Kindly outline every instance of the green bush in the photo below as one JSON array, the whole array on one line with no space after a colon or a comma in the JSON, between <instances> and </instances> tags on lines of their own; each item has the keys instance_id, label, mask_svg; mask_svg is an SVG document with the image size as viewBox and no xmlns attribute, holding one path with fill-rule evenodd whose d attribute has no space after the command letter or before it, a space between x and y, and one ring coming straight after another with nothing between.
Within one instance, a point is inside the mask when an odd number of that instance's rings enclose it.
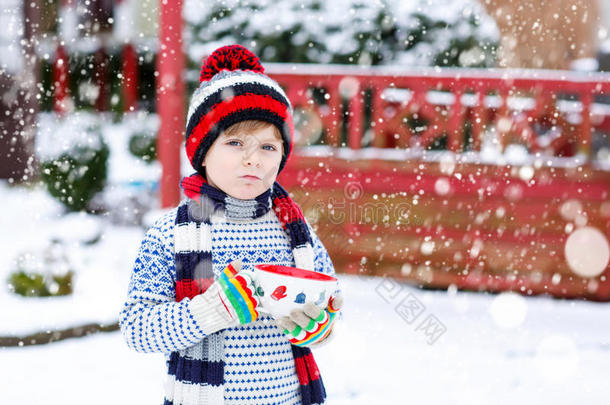
<instances>
[{"instance_id":1,"label":"green bush","mask_svg":"<svg viewBox=\"0 0 610 405\"><path fill-rule=\"evenodd\" d=\"M135 132L131 137L129 141L129 151L135 156L140 158L146 162L149 163L157 159L157 137L146 132Z\"/></svg>"},{"instance_id":2,"label":"green bush","mask_svg":"<svg viewBox=\"0 0 610 405\"><path fill-rule=\"evenodd\" d=\"M56 139L46 139L47 145L42 147L49 147L48 143L54 141L58 143L65 141L68 145L60 152L42 159L41 164L41 178L50 194L59 201L70 211L79 211L85 209L95 194L103 189L107 178L107 164L110 152L108 147L102 138L100 126L93 120L85 120L81 123L67 122L53 123L55 131L63 136Z\"/></svg>"},{"instance_id":3,"label":"green bush","mask_svg":"<svg viewBox=\"0 0 610 405\"><path fill-rule=\"evenodd\" d=\"M371 65L489 67L495 64L499 35L495 22L485 11L478 0L416 0L409 2L401 0L383 0L376 2L353 0L322 1L318 0L289 0L278 2L243 0L214 0L203 3L194 1L185 3L188 43L194 47L189 54L189 79L197 79L203 56L214 50L217 46L238 43L252 50L265 62L298 63L327 63ZM278 15L286 17L278 19Z\"/></svg>"},{"instance_id":4,"label":"green bush","mask_svg":"<svg viewBox=\"0 0 610 405\"><path fill-rule=\"evenodd\" d=\"M9 289L12 292L19 295L29 297L43 297L67 295L72 293L73 268L68 257L68 251L66 247L63 243L56 241L52 241L42 249L38 249L34 251L26 251L18 254L15 261L16 267L9 275L7 280Z\"/></svg>"},{"instance_id":5,"label":"green bush","mask_svg":"<svg viewBox=\"0 0 610 405\"><path fill-rule=\"evenodd\" d=\"M108 146L100 150L81 148L75 150L75 155L63 154L56 160L42 163L42 179L51 195L60 201L70 211L79 211L84 209L95 194L103 189L107 174L106 164L109 154Z\"/></svg>"},{"instance_id":6,"label":"green bush","mask_svg":"<svg viewBox=\"0 0 610 405\"><path fill-rule=\"evenodd\" d=\"M63 275L44 275L37 273L31 273L21 270L10 274L9 279L9 289L16 294L27 297L38 297L61 296L72 294L72 282L73 272L71 271Z\"/></svg>"}]
</instances>

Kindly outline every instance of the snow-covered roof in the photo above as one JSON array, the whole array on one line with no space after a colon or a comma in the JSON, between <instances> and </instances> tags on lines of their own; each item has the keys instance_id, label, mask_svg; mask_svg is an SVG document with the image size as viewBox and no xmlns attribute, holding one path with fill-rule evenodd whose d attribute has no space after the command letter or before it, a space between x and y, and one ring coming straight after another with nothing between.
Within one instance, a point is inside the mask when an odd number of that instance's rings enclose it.
<instances>
[{"instance_id":1,"label":"snow-covered roof","mask_svg":"<svg viewBox=\"0 0 610 405\"><path fill-rule=\"evenodd\" d=\"M414 66L399 65L373 66L326 64L279 63L265 63L265 74L290 74L335 75L372 76L421 76L437 78L446 78L461 79L474 78L511 80L518 79L555 80L570 82L588 82L593 81L602 83L610 82L610 73L555 70L546 69L504 68L462 68Z\"/></svg>"}]
</instances>

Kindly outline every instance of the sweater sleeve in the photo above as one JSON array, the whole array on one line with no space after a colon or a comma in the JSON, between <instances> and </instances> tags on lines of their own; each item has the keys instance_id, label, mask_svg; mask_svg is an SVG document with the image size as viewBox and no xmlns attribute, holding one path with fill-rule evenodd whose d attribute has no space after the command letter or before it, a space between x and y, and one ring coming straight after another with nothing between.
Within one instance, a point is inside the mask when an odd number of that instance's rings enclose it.
<instances>
[{"instance_id":1,"label":"sweater sleeve","mask_svg":"<svg viewBox=\"0 0 610 405\"><path fill-rule=\"evenodd\" d=\"M168 353L192 346L206 336L196 321L190 308L190 299L186 298L179 302L175 302L175 267L173 249L174 222L176 211L172 210L160 218L146 233L141 243L132 271L125 303L119 315L119 322L123 337L129 347L139 352L157 352Z\"/></svg>"}]
</instances>

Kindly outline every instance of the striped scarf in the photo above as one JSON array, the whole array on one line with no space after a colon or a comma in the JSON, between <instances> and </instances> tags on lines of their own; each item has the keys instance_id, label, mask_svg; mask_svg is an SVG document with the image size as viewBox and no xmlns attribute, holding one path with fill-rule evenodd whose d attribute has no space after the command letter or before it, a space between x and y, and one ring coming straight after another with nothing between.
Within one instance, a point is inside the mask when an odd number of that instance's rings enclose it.
<instances>
[{"instance_id":1,"label":"striped scarf","mask_svg":"<svg viewBox=\"0 0 610 405\"><path fill-rule=\"evenodd\" d=\"M289 238L296 267L314 270L314 256L311 236L300 208L289 196L285 189L277 182L268 190L246 204L209 185L203 176L196 173L183 179L180 184L189 200L178 207L176 219L176 247L190 247L190 249L176 249L175 257L176 271L176 300L180 301L186 297L191 298L204 292L215 280L213 269L211 238L211 215L217 210L223 210L228 219L232 216L256 218L266 213L273 208ZM207 336L195 346L171 354L169 360L169 378L166 390L165 405L176 404L222 404L224 399L224 343L222 334L218 332ZM291 345L301 392L302 405L321 404L325 402L326 392L318 368L310 349ZM242 212L237 213L224 209L229 206L241 208Z\"/></svg>"}]
</instances>

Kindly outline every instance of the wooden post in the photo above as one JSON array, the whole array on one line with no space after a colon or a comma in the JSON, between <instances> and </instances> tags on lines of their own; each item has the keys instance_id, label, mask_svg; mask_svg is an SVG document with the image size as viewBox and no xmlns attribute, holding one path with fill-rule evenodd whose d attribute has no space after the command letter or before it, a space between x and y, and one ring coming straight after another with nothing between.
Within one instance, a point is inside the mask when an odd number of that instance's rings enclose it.
<instances>
[{"instance_id":1,"label":"wooden post","mask_svg":"<svg viewBox=\"0 0 610 405\"><path fill-rule=\"evenodd\" d=\"M447 149L456 153L463 151L465 142L463 137L464 129L462 124L464 119L461 100L462 94L462 87L458 84L453 91L456 100L450 109L450 114L447 137L448 139Z\"/></svg>"},{"instance_id":2,"label":"wooden post","mask_svg":"<svg viewBox=\"0 0 610 405\"><path fill-rule=\"evenodd\" d=\"M583 93L581 97L582 109L581 116L582 114L582 129L580 133L581 137L578 147L578 152L585 154L587 157L587 161L591 161L593 157L591 152L592 130L590 113L591 107L593 100L592 94L588 91Z\"/></svg>"},{"instance_id":3,"label":"wooden post","mask_svg":"<svg viewBox=\"0 0 610 405\"><path fill-rule=\"evenodd\" d=\"M16 148L16 153L12 154L12 158L5 155L2 159L12 161L16 164L12 169L9 178L13 177L17 182L36 180L40 173L40 168L35 155L35 149L36 119L40 109L40 102L36 95L40 92L37 86L40 81L41 62L35 50L41 34L40 30L41 16L40 8L41 2L35 1L22 2L24 23L24 43L23 47L24 65L23 71L17 75L16 81L20 83L17 101L23 101L12 106L11 109L23 109L23 121L18 120L11 135L16 136L20 140L17 145L11 145ZM22 136L17 136L20 131Z\"/></svg>"},{"instance_id":4,"label":"wooden post","mask_svg":"<svg viewBox=\"0 0 610 405\"><path fill-rule=\"evenodd\" d=\"M96 52L94 56L95 63L94 74L94 81L97 85L99 89L98 97L95 102L96 111L102 112L110 110L109 94L110 96L109 81L108 75L110 60L103 44Z\"/></svg>"},{"instance_id":5,"label":"wooden post","mask_svg":"<svg viewBox=\"0 0 610 405\"><path fill-rule=\"evenodd\" d=\"M384 102L382 98L383 85L376 84L373 88L373 93L371 117L372 124L373 138L371 145L373 147L384 147L385 145L384 132L379 128L383 128L386 124L384 122L386 118L383 110L384 106Z\"/></svg>"},{"instance_id":6,"label":"wooden post","mask_svg":"<svg viewBox=\"0 0 610 405\"><path fill-rule=\"evenodd\" d=\"M160 2L159 49L157 63L157 70L159 74L156 81L156 87L158 111L160 118L160 130L157 147L162 168L162 174L160 185L161 208L176 206L180 200L179 182L180 178L180 149L185 127L185 118L183 70L185 65L181 39L182 25L181 13L183 0L177 0L170 2Z\"/></svg>"},{"instance_id":7,"label":"wooden post","mask_svg":"<svg viewBox=\"0 0 610 405\"><path fill-rule=\"evenodd\" d=\"M69 84L68 56L64 46L59 44L57 47L56 54L53 66L53 76L54 102L53 107L54 111L61 115L65 114L69 109L68 102Z\"/></svg>"},{"instance_id":8,"label":"wooden post","mask_svg":"<svg viewBox=\"0 0 610 405\"><path fill-rule=\"evenodd\" d=\"M137 107L139 78L138 75L138 57L133 45L130 42L124 45L122 53L122 72L123 78L122 87L124 102L123 111L128 112L135 111Z\"/></svg>"},{"instance_id":9,"label":"wooden post","mask_svg":"<svg viewBox=\"0 0 610 405\"><path fill-rule=\"evenodd\" d=\"M363 127L363 99L362 88L359 81L355 93L352 97L349 104L348 140L348 147L355 150L361 148L361 144Z\"/></svg>"}]
</instances>

